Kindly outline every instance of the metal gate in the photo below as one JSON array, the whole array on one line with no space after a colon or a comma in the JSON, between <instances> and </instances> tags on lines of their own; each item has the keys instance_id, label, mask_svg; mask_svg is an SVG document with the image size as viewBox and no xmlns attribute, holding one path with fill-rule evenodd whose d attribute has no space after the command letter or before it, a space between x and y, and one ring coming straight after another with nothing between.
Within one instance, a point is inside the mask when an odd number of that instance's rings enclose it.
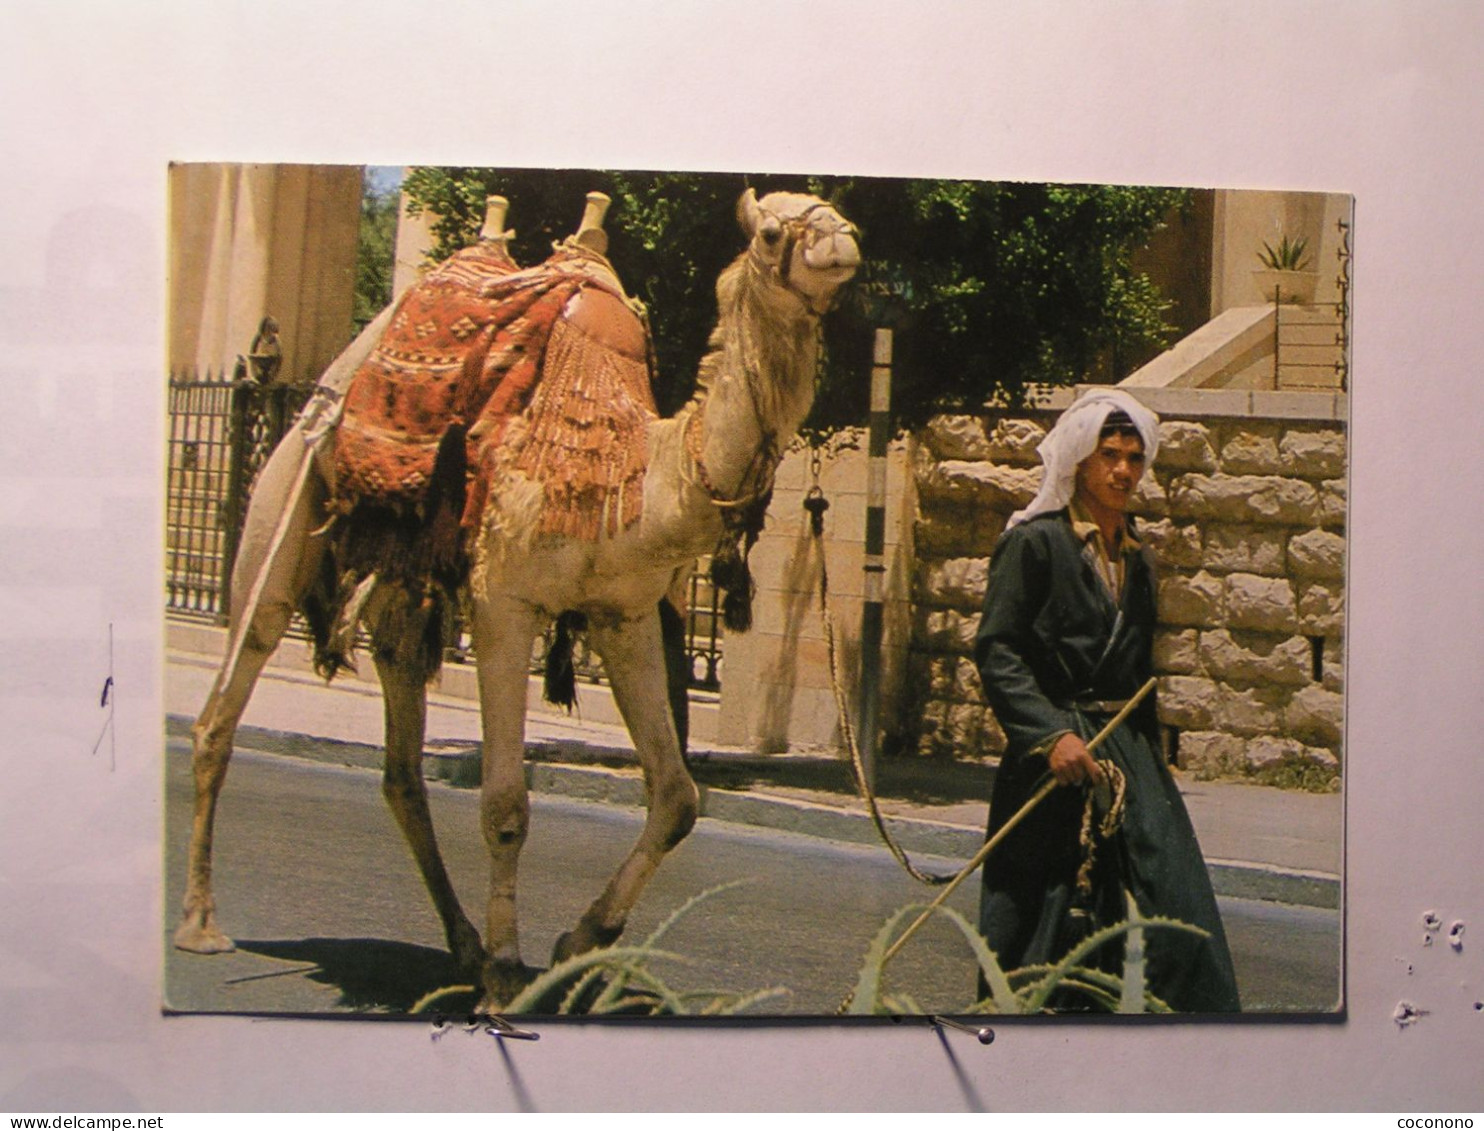
<instances>
[{"instance_id":1,"label":"metal gate","mask_svg":"<svg viewBox=\"0 0 1484 1131\"><path fill-rule=\"evenodd\" d=\"M219 375L188 372L170 377L166 533L166 607L173 614L224 623L227 615L228 584L246 512L246 504L256 475L312 391L308 385L260 385Z\"/></svg>"}]
</instances>

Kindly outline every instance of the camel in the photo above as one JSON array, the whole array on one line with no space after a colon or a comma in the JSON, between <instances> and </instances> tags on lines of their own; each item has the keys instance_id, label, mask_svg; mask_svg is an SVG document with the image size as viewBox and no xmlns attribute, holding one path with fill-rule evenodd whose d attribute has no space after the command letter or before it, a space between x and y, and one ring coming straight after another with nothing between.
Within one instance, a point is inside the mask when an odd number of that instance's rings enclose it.
<instances>
[{"instance_id":1,"label":"camel","mask_svg":"<svg viewBox=\"0 0 1484 1131\"><path fill-rule=\"evenodd\" d=\"M718 317L691 401L670 419L650 418L643 428L642 504L635 519L587 538L541 531L542 499L562 486L521 467L519 422L502 442L473 544L469 590L482 731L481 831L491 858L483 937L459 905L438 851L421 771L429 669L421 642L428 612L400 586L375 584L352 612L373 627L373 654L385 701L384 795L413 853L457 963L479 976L482 1010L495 1011L531 980L519 947L516 899L518 861L530 818L522 761L529 659L536 634L561 614L582 613L642 766L649 802L643 830L607 886L552 950L552 963L613 943L661 859L687 835L697 817L698 793L684 762L670 706L658 608L699 556L716 551L731 590L729 619L745 624L734 599L751 584L742 558L761 521L781 454L810 411L815 391L819 321L861 264L856 230L836 209L811 195L745 192L736 212L748 246L717 279ZM212 829L236 728L259 674L321 566L334 473L321 442L335 415L312 408L274 453L256 485L234 577L228 654L192 734L196 798L186 890L175 946L196 953L228 952L234 945L218 925L211 881ZM604 348L632 351L644 331L630 309L607 292L587 290L571 301L558 320ZM391 316L385 312L333 363L322 384L340 388L371 351ZM600 231L577 241L601 249ZM547 374L534 395L559 386Z\"/></svg>"}]
</instances>

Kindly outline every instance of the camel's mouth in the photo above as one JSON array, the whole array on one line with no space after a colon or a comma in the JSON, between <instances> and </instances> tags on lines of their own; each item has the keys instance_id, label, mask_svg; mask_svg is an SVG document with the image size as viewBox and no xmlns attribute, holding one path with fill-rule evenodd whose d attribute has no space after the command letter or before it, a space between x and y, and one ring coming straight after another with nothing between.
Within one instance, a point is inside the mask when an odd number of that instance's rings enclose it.
<instances>
[{"instance_id":1,"label":"camel's mouth","mask_svg":"<svg viewBox=\"0 0 1484 1131\"><path fill-rule=\"evenodd\" d=\"M803 261L810 270L832 277L838 277L841 282L848 280L861 266L861 255L852 229L843 223L840 230L815 236L802 250Z\"/></svg>"}]
</instances>

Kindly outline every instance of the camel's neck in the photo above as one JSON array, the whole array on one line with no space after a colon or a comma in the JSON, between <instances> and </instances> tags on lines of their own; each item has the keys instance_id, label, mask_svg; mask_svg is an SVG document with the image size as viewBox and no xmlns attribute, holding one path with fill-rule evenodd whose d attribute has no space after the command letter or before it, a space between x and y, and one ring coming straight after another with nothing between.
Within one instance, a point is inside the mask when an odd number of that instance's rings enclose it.
<instances>
[{"instance_id":1,"label":"camel's neck","mask_svg":"<svg viewBox=\"0 0 1484 1131\"><path fill-rule=\"evenodd\" d=\"M736 499L760 490L762 477L769 477L783 449L801 426L812 405L818 357L817 320L796 295L779 287L744 255L724 273L718 285L720 314L710 341L710 351L700 365L698 402L700 459L708 489L720 497Z\"/></svg>"}]
</instances>

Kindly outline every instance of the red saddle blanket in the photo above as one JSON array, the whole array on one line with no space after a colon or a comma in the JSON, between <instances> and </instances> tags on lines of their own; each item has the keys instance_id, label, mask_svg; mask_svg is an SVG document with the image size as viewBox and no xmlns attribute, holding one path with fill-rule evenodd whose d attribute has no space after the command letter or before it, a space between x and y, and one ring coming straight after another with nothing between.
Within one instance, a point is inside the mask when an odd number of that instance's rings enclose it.
<instances>
[{"instance_id":1,"label":"red saddle blanket","mask_svg":"<svg viewBox=\"0 0 1484 1131\"><path fill-rule=\"evenodd\" d=\"M415 514L454 498L461 504L458 526L466 533L477 528L510 424L531 408L561 313L576 293L592 286L622 297L607 269L581 248L561 249L537 268L519 269L499 244L483 243L454 254L404 295L385 335L351 380L334 447L336 510L350 515L361 504ZM541 399L519 434L520 452L507 453L505 461L546 485L541 529L595 538L601 528L615 531L636 517L645 460L643 426L655 416L647 363L616 357L595 366L587 377L567 377ZM459 479L434 488L438 477ZM439 516L422 515L430 526Z\"/></svg>"}]
</instances>

